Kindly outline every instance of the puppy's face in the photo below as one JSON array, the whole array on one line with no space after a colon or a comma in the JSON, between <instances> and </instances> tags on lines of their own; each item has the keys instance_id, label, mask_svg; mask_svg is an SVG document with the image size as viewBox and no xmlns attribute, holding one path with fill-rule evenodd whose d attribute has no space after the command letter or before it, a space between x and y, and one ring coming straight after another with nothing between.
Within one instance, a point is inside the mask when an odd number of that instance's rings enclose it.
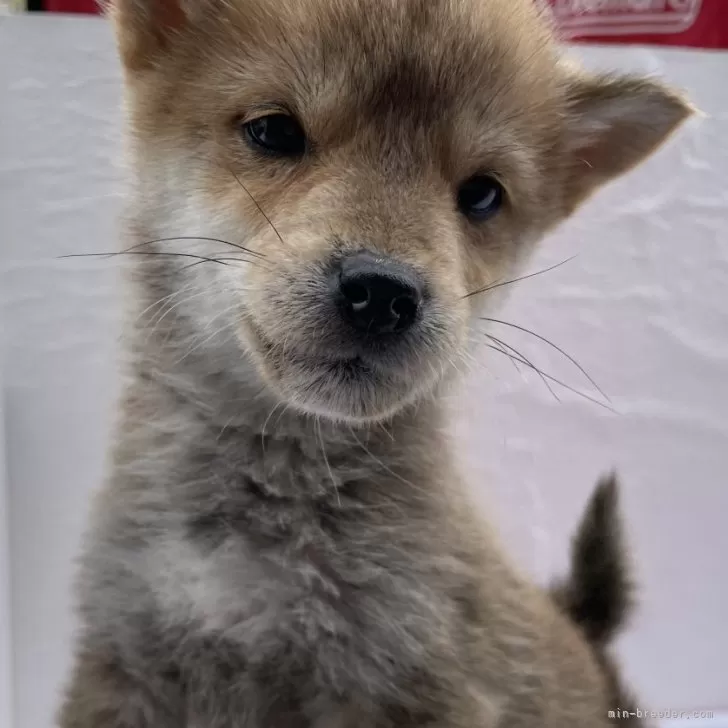
<instances>
[{"instance_id":1,"label":"puppy's face","mask_svg":"<svg viewBox=\"0 0 728 728\"><path fill-rule=\"evenodd\" d=\"M598 186L643 160L688 114L687 105L662 87L639 79L587 77L560 61L548 28L531 0L208 0L118 0L113 9L128 84L134 158L138 182L137 223L144 238L176 238L156 245L163 251L216 258L190 266L190 258L168 257L176 286L190 292L182 305L203 338L222 328L233 333L239 357L250 357L262 378L280 397L306 411L353 422L384 418L432 390L464 351L477 291L505 277L545 231L565 217Z\"/></svg>"}]
</instances>

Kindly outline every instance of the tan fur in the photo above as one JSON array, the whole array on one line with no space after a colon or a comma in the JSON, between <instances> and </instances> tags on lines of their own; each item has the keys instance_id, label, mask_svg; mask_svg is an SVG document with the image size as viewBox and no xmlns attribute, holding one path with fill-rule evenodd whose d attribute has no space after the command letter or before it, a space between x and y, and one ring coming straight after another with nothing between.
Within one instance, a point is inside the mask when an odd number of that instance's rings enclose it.
<instances>
[{"instance_id":1,"label":"tan fur","mask_svg":"<svg viewBox=\"0 0 728 728\"><path fill-rule=\"evenodd\" d=\"M604 183L641 162L690 114L680 96L647 79L592 77L563 62L548 23L527 0L117 0L111 6L125 72L133 185L129 223L130 253L143 257L134 272L134 322L129 328L130 375L109 479L97 507L79 580L82 621L76 668L60 718L61 728L368 728L395 726L565 728L604 726L622 691L605 644L589 639L590 613L576 612L532 585L513 568L467 502L444 438L438 391L466 350L471 323L483 300L476 292L512 273L538 240ZM408 343L355 376L336 359L349 346L324 301L330 261L362 249L408 264L428 285L427 313ZM262 156L243 141L240 123L276 111L296 116L311 142L307 154L296 160ZM499 214L479 224L465 217L454 202L462 182L484 172L500 180L507 194Z\"/></svg>"},{"instance_id":2,"label":"tan fur","mask_svg":"<svg viewBox=\"0 0 728 728\"><path fill-rule=\"evenodd\" d=\"M192 191L205 215L212 215L226 232L240 227L249 248L264 251L271 265L252 268L245 274L251 300L239 333L259 359L261 331L273 346L260 372L288 398L297 398L296 383L288 380L277 344L308 345L313 324L287 303L293 279L307 276L302 267L320 264L338 240L342 248L361 246L405 259L427 273L442 312L443 336L434 355L407 378L431 387L426 368L440 368L443 352L461 346L472 309L464 294L498 278L513 266L542 234L575 208L597 186L640 161L689 111L683 102L660 87L639 80L586 79L560 63L547 26L526 2L384 2L371 12L368 1L296 0L197 5L190 9L190 29L170 27L165 42L148 32L139 37L138 1L116 5L120 45L127 65L133 145L141 187L135 214L147 236L189 232L159 217L161 179L175 168L187 178L169 197ZM283 107L299 117L318 150L300 163L259 158L241 143L238 122ZM479 170L493 171L508 191L508 208L486 225L469 225L453 208L453 188ZM149 3L167 18L173 1ZM386 397L398 400L401 382L397 381ZM254 204L274 222L280 239ZM605 121L596 115L604 104ZM619 124L606 116L615 111Z\"/></svg>"}]
</instances>

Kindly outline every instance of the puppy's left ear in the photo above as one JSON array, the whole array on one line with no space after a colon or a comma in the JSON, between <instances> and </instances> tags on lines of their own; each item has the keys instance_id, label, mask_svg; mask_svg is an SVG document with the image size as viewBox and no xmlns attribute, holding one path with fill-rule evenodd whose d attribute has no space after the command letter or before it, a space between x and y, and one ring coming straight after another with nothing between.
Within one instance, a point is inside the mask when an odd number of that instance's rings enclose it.
<instances>
[{"instance_id":1,"label":"puppy's left ear","mask_svg":"<svg viewBox=\"0 0 728 728\"><path fill-rule=\"evenodd\" d=\"M189 0L100 0L115 29L120 56L126 70L133 72L152 67L163 53L174 43L176 38L186 27L190 19Z\"/></svg>"},{"instance_id":2,"label":"puppy's left ear","mask_svg":"<svg viewBox=\"0 0 728 728\"><path fill-rule=\"evenodd\" d=\"M624 76L588 75L570 69L567 84L567 110L565 124L566 179L564 200L567 214L572 211L603 184L625 173L647 159L695 110L683 97L659 83L639 77Z\"/></svg>"}]
</instances>

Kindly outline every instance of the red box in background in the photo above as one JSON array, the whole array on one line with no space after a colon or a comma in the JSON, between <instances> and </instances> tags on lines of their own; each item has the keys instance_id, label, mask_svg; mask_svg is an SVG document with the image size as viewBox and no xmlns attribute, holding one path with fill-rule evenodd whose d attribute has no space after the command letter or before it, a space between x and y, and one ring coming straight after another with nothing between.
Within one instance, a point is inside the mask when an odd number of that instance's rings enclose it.
<instances>
[{"instance_id":1,"label":"red box in background","mask_svg":"<svg viewBox=\"0 0 728 728\"><path fill-rule=\"evenodd\" d=\"M728 0L540 0L552 8L557 22L566 40L587 42L647 44L719 49L728 49ZM43 9L49 12L96 14L100 12L97 0L42 0Z\"/></svg>"},{"instance_id":2,"label":"red box in background","mask_svg":"<svg viewBox=\"0 0 728 728\"><path fill-rule=\"evenodd\" d=\"M677 46L715 49L728 47L728 0L544 0L552 9L565 40L614 44L619 43Z\"/></svg>"},{"instance_id":3,"label":"red box in background","mask_svg":"<svg viewBox=\"0 0 728 728\"><path fill-rule=\"evenodd\" d=\"M100 13L100 8L97 0L43 0L43 9L48 12L69 13L74 13L95 14Z\"/></svg>"}]
</instances>

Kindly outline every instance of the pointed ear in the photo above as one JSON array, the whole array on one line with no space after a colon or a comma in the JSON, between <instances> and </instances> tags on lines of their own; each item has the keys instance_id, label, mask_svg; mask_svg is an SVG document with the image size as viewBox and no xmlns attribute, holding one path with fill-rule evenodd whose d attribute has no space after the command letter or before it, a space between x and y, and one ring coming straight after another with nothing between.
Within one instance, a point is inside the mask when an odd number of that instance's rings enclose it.
<instances>
[{"instance_id":1,"label":"pointed ear","mask_svg":"<svg viewBox=\"0 0 728 728\"><path fill-rule=\"evenodd\" d=\"M680 95L658 83L644 78L625 76L588 75L570 69L567 90L567 106L565 137L567 173L565 195L566 204L569 213L602 185L628 171L646 159L693 113L694 108Z\"/></svg>"},{"instance_id":2,"label":"pointed ear","mask_svg":"<svg viewBox=\"0 0 728 728\"><path fill-rule=\"evenodd\" d=\"M159 53L163 52L176 35L184 28L188 21L185 5L187 0L106 0L105 8L115 27L118 47L122 62L126 69L132 71L142 70L153 65Z\"/></svg>"}]
</instances>

